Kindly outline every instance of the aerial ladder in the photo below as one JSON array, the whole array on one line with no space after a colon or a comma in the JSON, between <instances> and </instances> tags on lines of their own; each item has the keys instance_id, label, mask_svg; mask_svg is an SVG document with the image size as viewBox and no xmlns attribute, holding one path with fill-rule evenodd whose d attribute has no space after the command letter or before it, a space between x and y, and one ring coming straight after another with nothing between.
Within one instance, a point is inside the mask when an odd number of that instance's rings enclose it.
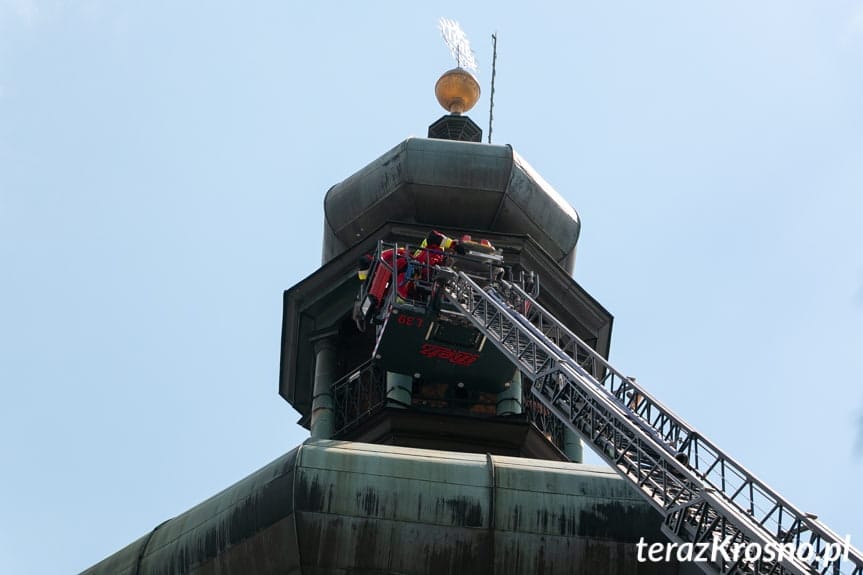
<instances>
[{"instance_id":1,"label":"aerial ladder","mask_svg":"<svg viewBox=\"0 0 863 575\"><path fill-rule=\"evenodd\" d=\"M531 392L560 421L579 435L663 516L662 532L674 543L707 550L696 563L707 573L816 574L863 575L863 555L813 516L800 511L630 378L625 376L567 328L516 283L502 279L482 285L465 272L444 267L438 279L445 302L461 313L532 382Z\"/></svg>"},{"instance_id":2,"label":"aerial ladder","mask_svg":"<svg viewBox=\"0 0 863 575\"><path fill-rule=\"evenodd\" d=\"M412 275L404 271L418 246L379 243L370 276L380 267L391 279L386 297L370 313L367 285L360 289L355 316L363 330L367 319L378 326L374 358L385 357L395 371L418 366L435 327L447 327L450 342L456 333L478 332L480 355L464 357L459 372L460 379L472 378L475 385L492 386L495 381L506 379L506 359L531 382L531 392L550 414L582 438L663 516L662 532L678 546L690 545L697 565L707 573L863 575L863 554L813 516L799 510L630 378L620 372L537 302L538 278L516 280L496 251L447 257L446 265L418 265ZM405 292L399 297L397 277L401 268L404 281L409 275L426 296L412 302ZM416 346L421 354L408 352ZM402 359L406 366L393 364Z\"/></svg>"}]
</instances>

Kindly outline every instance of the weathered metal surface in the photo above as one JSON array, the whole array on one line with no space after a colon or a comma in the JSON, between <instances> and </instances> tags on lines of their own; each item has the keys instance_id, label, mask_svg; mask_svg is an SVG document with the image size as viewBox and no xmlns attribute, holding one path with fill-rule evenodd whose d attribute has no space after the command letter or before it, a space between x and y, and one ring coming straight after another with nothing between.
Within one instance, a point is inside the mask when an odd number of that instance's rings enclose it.
<instances>
[{"instance_id":1,"label":"weathered metal surface","mask_svg":"<svg viewBox=\"0 0 863 575\"><path fill-rule=\"evenodd\" d=\"M403 142L328 191L324 202L325 218L323 261L327 262L354 246L362 243L388 220L422 224L443 229L452 228L478 230L508 234L529 234L560 265L571 273L574 265L575 249L581 223L575 210L510 147L448 140L411 138Z\"/></svg>"},{"instance_id":2,"label":"weathered metal surface","mask_svg":"<svg viewBox=\"0 0 863 575\"><path fill-rule=\"evenodd\" d=\"M641 536L660 541L659 516L610 470L575 464L320 440L304 444L216 496L158 527L150 536L144 537L84 572L88 575L261 574L293 574L399 573L406 574L473 573L519 574L526 573L678 573L678 564L638 564L635 559L635 543Z\"/></svg>"},{"instance_id":3,"label":"weathered metal surface","mask_svg":"<svg viewBox=\"0 0 863 575\"><path fill-rule=\"evenodd\" d=\"M178 516L159 525L150 533L85 571L82 575L153 575L229 573L278 574L299 572L296 537L291 537L296 525L293 515L293 486L298 449L295 449L227 489Z\"/></svg>"}]
</instances>

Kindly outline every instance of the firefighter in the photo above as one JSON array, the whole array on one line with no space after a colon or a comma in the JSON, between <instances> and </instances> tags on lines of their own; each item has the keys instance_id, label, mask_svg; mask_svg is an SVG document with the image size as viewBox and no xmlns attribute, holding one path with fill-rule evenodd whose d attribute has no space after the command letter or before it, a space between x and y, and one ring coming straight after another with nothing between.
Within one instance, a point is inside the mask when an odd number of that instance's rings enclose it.
<instances>
[{"instance_id":1,"label":"firefighter","mask_svg":"<svg viewBox=\"0 0 863 575\"><path fill-rule=\"evenodd\" d=\"M414 279L417 274L430 280L430 271L436 265L442 263L445 258L445 252L454 248L458 242L433 229L421 243L420 247L411 254L403 247L399 247L395 250L391 248L383 251L370 283L367 296L372 298L368 305L364 304L366 315L373 309L378 307L385 298L386 292L394 271L396 274L396 288L398 295L404 299L410 299L414 294ZM364 269L368 274L368 268Z\"/></svg>"},{"instance_id":2,"label":"firefighter","mask_svg":"<svg viewBox=\"0 0 863 575\"><path fill-rule=\"evenodd\" d=\"M458 242L433 229L422 242L418 250L414 251L414 257L419 257L421 252L428 249L436 249L442 251L447 251L455 247L458 243Z\"/></svg>"},{"instance_id":3,"label":"firefighter","mask_svg":"<svg viewBox=\"0 0 863 575\"><path fill-rule=\"evenodd\" d=\"M388 249L381 252L380 260L377 265L368 290L368 296L371 296L373 307L377 307L383 300L394 270L397 274L397 277L402 275L407 266L407 251L403 246L396 249Z\"/></svg>"},{"instance_id":4,"label":"firefighter","mask_svg":"<svg viewBox=\"0 0 863 575\"><path fill-rule=\"evenodd\" d=\"M430 284L432 278L432 272L437 265L443 264L447 257L447 253L457 248L459 242L433 229L414 252L403 275L399 277L398 290L400 297L416 299L418 295L427 296L428 294L416 294L416 279Z\"/></svg>"},{"instance_id":5,"label":"firefighter","mask_svg":"<svg viewBox=\"0 0 863 575\"><path fill-rule=\"evenodd\" d=\"M358 260L358 271L357 273L359 282L366 282L372 263L374 257L370 254L363 254Z\"/></svg>"}]
</instances>

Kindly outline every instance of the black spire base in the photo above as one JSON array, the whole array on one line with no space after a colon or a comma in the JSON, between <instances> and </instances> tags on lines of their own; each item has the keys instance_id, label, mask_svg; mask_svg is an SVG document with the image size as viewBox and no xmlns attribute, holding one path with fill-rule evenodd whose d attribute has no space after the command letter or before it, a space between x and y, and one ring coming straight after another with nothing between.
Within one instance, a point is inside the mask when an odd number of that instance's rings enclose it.
<instances>
[{"instance_id":1,"label":"black spire base","mask_svg":"<svg viewBox=\"0 0 863 575\"><path fill-rule=\"evenodd\" d=\"M467 116L452 114L444 116L429 126L428 133L429 138L461 141L478 142L482 142L482 129Z\"/></svg>"}]
</instances>

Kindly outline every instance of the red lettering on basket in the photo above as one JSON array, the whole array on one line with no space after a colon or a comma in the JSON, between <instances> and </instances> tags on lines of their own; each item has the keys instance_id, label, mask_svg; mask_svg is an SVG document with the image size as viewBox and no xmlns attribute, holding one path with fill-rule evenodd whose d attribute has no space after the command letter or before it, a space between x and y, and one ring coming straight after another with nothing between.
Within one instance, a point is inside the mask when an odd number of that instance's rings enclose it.
<instances>
[{"instance_id":1,"label":"red lettering on basket","mask_svg":"<svg viewBox=\"0 0 863 575\"><path fill-rule=\"evenodd\" d=\"M429 358L436 358L446 360L453 364L465 367L472 365L481 356L467 352L464 352L438 345L428 343L421 346L420 354Z\"/></svg>"},{"instance_id":2,"label":"red lettering on basket","mask_svg":"<svg viewBox=\"0 0 863 575\"><path fill-rule=\"evenodd\" d=\"M404 314L398 314L398 324L420 328L421 328L424 322L422 317L411 316Z\"/></svg>"}]
</instances>

